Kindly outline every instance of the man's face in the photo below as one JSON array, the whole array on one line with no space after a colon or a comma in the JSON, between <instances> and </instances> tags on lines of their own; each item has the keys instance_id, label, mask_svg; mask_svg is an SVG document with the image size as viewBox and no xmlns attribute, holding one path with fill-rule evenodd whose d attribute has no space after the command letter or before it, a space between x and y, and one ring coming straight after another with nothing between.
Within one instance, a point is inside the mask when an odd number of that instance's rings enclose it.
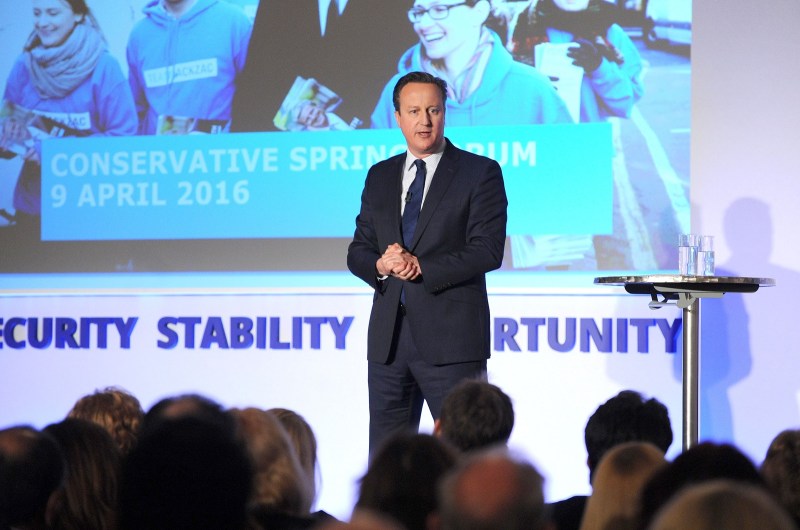
<instances>
[{"instance_id":1,"label":"man's face","mask_svg":"<svg viewBox=\"0 0 800 530\"><path fill-rule=\"evenodd\" d=\"M431 83L418 83L412 82L402 88L399 95L399 111L395 111L395 117L411 153L418 158L423 158L438 151L444 142L445 108L443 99L439 87Z\"/></svg>"}]
</instances>

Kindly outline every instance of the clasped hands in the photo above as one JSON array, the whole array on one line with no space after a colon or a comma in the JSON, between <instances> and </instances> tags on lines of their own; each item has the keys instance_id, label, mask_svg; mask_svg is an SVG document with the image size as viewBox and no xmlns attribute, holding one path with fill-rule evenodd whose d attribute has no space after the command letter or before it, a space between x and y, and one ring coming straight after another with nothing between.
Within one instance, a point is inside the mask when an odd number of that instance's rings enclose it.
<instances>
[{"instance_id":1,"label":"clasped hands","mask_svg":"<svg viewBox=\"0 0 800 530\"><path fill-rule=\"evenodd\" d=\"M410 281L419 277L422 273L417 257L409 252L397 243L388 246L383 255L377 260L376 265L377 272L381 276L392 276L405 281Z\"/></svg>"}]
</instances>

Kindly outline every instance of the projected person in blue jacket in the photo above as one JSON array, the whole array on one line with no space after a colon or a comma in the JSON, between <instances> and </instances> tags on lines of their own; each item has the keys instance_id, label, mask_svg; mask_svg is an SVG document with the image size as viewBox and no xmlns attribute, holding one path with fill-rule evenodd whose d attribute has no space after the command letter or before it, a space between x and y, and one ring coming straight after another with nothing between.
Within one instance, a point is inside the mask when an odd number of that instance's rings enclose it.
<instances>
[{"instance_id":1,"label":"projected person in blue jacket","mask_svg":"<svg viewBox=\"0 0 800 530\"><path fill-rule=\"evenodd\" d=\"M544 43L576 43L567 52L574 64L582 68L584 72L580 93L580 122L602 121L609 117L629 118L634 105L642 96L644 90L641 80L642 64L639 52L624 30L614 22L615 6L603 0L537 0L521 13L517 21L512 39L513 54L523 61L533 64L535 46Z\"/></svg>"},{"instance_id":2,"label":"projected person in blue jacket","mask_svg":"<svg viewBox=\"0 0 800 530\"><path fill-rule=\"evenodd\" d=\"M420 42L407 50L399 60L398 73L385 85L371 118L372 128L387 128L395 126L392 90L398 78L411 71L425 71L444 79L448 85L448 97L446 103L447 124L451 126L480 125L507 125L573 122L564 103L548 79L531 66L515 62L497 35L485 26L492 7L488 0L469 0L458 2L454 0L416 0L407 13Z\"/></svg>"},{"instance_id":3,"label":"projected person in blue jacket","mask_svg":"<svg viewBox=\"0 0 800 530\"><path fill-rule=\"evenodd\" d=\"M168 128L167 117L172 122L192 121L194 130L217 131L228 131L237 77L244 68L252 26L250 20L240 8L221 0L151 0L144 9L145 17L137 23L130 35L127 50L130 83L140 121L138 133L176 132Z\"/></svg>"},{"instance_id":4,"label":"projected person in blue jacket","mask_svg":"<svg viewBox=\"0 0 800 530\"><path fill-rule=\"evenodd\" d=\"M12 68L6 84L1 115L0 155L4 158L22 157L24 161L14 192L13 203L15 212L11 220L21 227L37 220L41 210L41 140L53 136L132 135L136 133L137 119L133 100L120 65L108 51L106 41L95 19L84 0L33 0L34 28Z\"/></svg>"}]
</instances>

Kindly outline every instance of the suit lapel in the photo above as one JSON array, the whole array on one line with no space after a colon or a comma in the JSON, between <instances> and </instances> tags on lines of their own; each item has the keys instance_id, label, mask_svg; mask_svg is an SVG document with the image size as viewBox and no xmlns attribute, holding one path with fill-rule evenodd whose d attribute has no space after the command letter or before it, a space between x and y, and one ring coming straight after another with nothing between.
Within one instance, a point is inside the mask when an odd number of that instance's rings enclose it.
<instances>
[{"instance_id":1,"label":"suit lapel","mask_svg":"<svg viewBox=\"0 0 800 530\"><path fill-rule=\"evenodd\" d=\"M392 168L394 183L392 186L387 186L387 190L392 193L391 200L393 216L393 227L395 234L394 241L398 242L402 242L402 222L400 197L402 197L402 182L404 173L405 153L397 157L397 161Z\"/></svg>"},{"instance_id":2,"label":"suit lapel","mask_svg":"<svg viewBox=\"0 0 800 530\"><path fill-rule=\"evenodd\" d=\"M456 173L457 165L458 151L447 139L446 148L434 174L430 187L426 195L415 230L414 237L409 249L411 249L416 245L432 217L435 215L438 205L445 195Z\"/></svg>"}]
</instances>

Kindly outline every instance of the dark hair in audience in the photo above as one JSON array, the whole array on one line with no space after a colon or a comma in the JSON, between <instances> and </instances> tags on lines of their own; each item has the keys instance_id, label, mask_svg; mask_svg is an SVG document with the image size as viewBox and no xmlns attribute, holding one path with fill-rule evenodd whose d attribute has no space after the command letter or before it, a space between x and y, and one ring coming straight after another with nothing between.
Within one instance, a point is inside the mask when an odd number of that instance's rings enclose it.
<instances>
[{"instance_id":1,"label":"dark hair in audience","mask_svg":"<svg viewBox=\"0 0 800 530\"><path fill-rule=\"evenodd\" d=\"M411 83L415 83L432 84L438 87L442 96L442 104L446 103L447 97L447 83L442 79L426 72L416 71L405 74L398 80L393 90L393 103L395 111L400 111L400 93L405 86Z\"/></svg>"},{"instance_id":2,"label":"dark hair in audience","mask_svg":"<svg viewBox=\"0 0 800 530\"><path fill-rule=\"evenodd\" d=\"M545 508L543 491L544 479L534 466L527 462L512 457L505 448L499 447L487 451L474 453L467 457L460 466L450 473L441 481L439 489L439 514L441 530L539 530L545 528L549 521Z\"/></svg>"},{"instance_id":3,"label":"dark hair in audience","mask_svg":"<svg viewBox=\"0 0 800 530\"><path fill-rule=\"evenodd\" d=\"M511 400L499 387L482 380L464 380L449 392L443 402L439 419L439 433L447 441L463 452L473 451L494 445L507 443L514 425L514 412Z\"/></svg>"},{"instance_id":4,"label":"dark hair in audience","mask_svg":"<svg viewBox=\"0 0 800 530\"><path fill-rule=\"evenodd\" d=\"M5 461L0 468L0 482L6 483L6 521L9 526L22 526L39 521L43 526L46 507L50 495L63 481L65 465L63 456L58 444L49 434L39 431L29 426L18 426L0 430L0 453Z\"/></svg>"},{"instance_id":5,"label":"dark hair in audience","mask_svg":"<svg viewBox=\"0 0 800 530\"><path fill-rule=\"evenodd\" d=\"M711 442L704 442L690 448L679 455L669 464L654 474L644 487L641 493L640 501L639 528L646 528L652 520L655 513L671 499L678 491L687 486L717 479L727 479L751 484L766 488L756 467L740 450L729 444L718 444Z\"/></svg>"},{"instance_id":6,"label":"dark hair in audience","mask_svg":"<svg viewBox=\"0 0 800 530\"><path fill-rule=\"evenodd\" d=\"M585 443L587 450L591 481L595 468L605 453L611 448L620 443L632 441L650 442L666 453L673 440L673 436L667 408L655 398L645 400L640 393L630 390L624 390L598 407L589 419L585 428Z\"/></svg>"},{"instance_id":7,"label":"dark hair in audience","mask_svg":"<svg viewBox=\"0 0 800 530\"><path fill-rule=\"evenodd\" d=\"M457 456L453 450L435 437L426 434L400 433L389 438L375 451L366 473L361 479L359 493L355 509L370 511L389 516L400 523L409 530L425 530L427 517L436 510L436 488L441 477L455 465Z\"/></svg>"},{"instance_id":8,"label":"dark hair in audience","mask_svg":"<svg viewBox=\"0 0 800 530\"><path fill-rule=\"evenodd\" d=\"M199 530L238 529L244 527L252 478L250 465L245 450L223 423L192 415L179 416L174 419L167 419L157 422L143 431L137 444L124 462L120 489L119 526L120 530Z\"/></svg>"},{"instance_id":9,"label":"dark hair in audience","mask_svg":"<svg viewBox=\"0 0 800 530\"><path fill-rule=\"evenodd\" d=\"M142 423L140 437L147 430L157 426L162 422L187 417L197 418L208 423L214 423L233 436L235 429L235 423L231 415L217 402L205 396L199 394L189 393L164 398L153 405L147 412Z\"/></svg>"},{"instance_id":10,"label":"dark hair in audience","mask_svg":"<svg viewBox=\"0 0 800 530\"><path fill-rule=\"evenodd\" d=\"M800 430L784 430L772 440L760 469L763 478L767 486L793 518L800 527Z\"/></svg>"},{"instance_id":11,"label":"dark hair in audience","mask_svg":"<svg viewBox=\"0 0 800 530\"><path fill-rule=\"evenodd\" d=\"M118 487L118 480L121 458L118 448L107 431L102 427L89 421L68 418L59 423L49 425L44 430L58 442L66 461L66 473L64 483L52 494L47 510L47 518L48 528L55 530L106 530L114 527L115 523Z\"/></svg>"},{"instance_id":12,"label":"dark hair in audience","mask_svg":"<svg viewBox=\"0 0 800 530\"><path fill-rule=\"evenodd\" d=\"M107 430L119 448L123 455L128 453L136 441L139 429L144 417L144 412L138 399L128 392L120 388L108 387L83 397L78 400L68 414L68 418L76 418L94 422Z\"/></svg>"},{"instance_id":13,"label":"dark hair in audience","mask_svg":"<svg viewBox=\"0 0 800 530\"><path fill-rule=\"evenodd\" d=\"M7 511L6 483L3 469L4 463L4 457L2 452L0 452L0 530L7 530L8 527L6 523L7 519L6 515Z\"/></svg>"}]
</instances>

